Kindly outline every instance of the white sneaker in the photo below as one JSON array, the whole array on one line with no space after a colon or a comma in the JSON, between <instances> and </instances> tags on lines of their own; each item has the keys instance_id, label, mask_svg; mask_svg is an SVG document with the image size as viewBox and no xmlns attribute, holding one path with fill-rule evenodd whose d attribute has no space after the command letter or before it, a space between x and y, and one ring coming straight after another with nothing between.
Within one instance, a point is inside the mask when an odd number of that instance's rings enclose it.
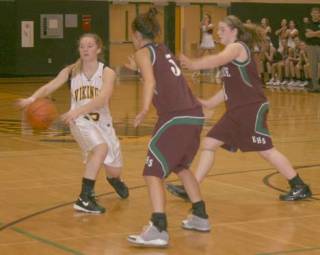
<instances>
[{"instance_id":1,"label":"white sneaker","mask_svg":"<svg viewBox=\"0 0 320 255\"><path fill-rule=\"evenodd\" d=\"M193 215L189 215L187 219L182 221L182 226L184 229L200 231L201 232L209 232L211 229L211 227L208 219L197 217L199 216Z\"/></svg>"},{"instance_id":2,"label":"white sneaker","mask_svg":"<svg viewBox=\"0 0 320 255\"><path fill-rule=\"evenodd\" d=\"M266 81L266 85L273 85L274 81L275 83L274 79L270 79L267 83Z\"/></svg>"},{"instance_id":3,"label":"white sneaker","mask_svg":"<svg viewBox=\"0 0 320 255\"><path fill-rule=\"evenodd\" d=\"M290 86L294 86L295 82L294 80L290 80L287 85Z\"/></svg>"},{"instance_id":4,"label":"white sneaker","mask_svg":"<svg viewBox=\"0 0 320 255\"><path fill-rule=\"evenodd\" d=\"M294 82L293 86L297 86L300 87L301 82L302 81L298 80Z\"/></svg>"},{"instance_id":5,"label":"white sneaker","mask_svg":"<svg viewBox=\"0 0 320 255\"><path fill-rule=\"evenodd\" d=\"M168 246L169 238L168 232L166 231L161 231L161 232L154 226L152 222L149 222L149 225L145 227L141 234L137 235L129 235L127 239L129 242L134 244L138 246L151 247L164 247Z\"/></svg>"},{"instance_id":6,"label":"white sneaker","mask_svg":"<svg viewBox=\"0 0 320 255\"><path fill-rule=\"evenodd\" d=\"M281 84L280 80L276 80L272 85L277 86L279 86Z\"/></svg>"},{"instance_id":7,"label":"white sneaker","mask_svg":"<svg viewBox=\"0 0 320 255\"><path fill-rule=\"evenodd\" d=\"M302 81L301 80L300 87L304 87L308 85L308 81Z\"/></svg>"}]
</instances>

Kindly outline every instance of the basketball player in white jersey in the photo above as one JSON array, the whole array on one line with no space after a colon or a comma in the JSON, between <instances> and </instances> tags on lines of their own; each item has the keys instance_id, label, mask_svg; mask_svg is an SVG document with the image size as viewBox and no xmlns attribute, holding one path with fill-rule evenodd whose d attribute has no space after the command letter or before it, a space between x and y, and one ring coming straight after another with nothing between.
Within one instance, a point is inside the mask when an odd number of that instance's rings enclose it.
<instances>
[{"instance_id":1,"label":"basketball player in white jersey","mask_svg":"<svg viewBox=\"0 0 320 255\"><path fill-rule=\"evenodd\" d=\"M82 189L79 197L73 207L77 210L97 214L105 212L105 208L98 204L94 197L94 188L96 177L101 166L104 165L106 172L108 182L113 186L117 193L122 198L127 198L129 194L127 186L121 181L120 176L122 168L122 158L119 142L112 125L112 118L110 113L108 104L112 94L115 78L115 72L98 60L102 55L103 44L101 38L95 34L83 34L79 40L79 49L80 57L78 61L73 64L66 67L51 81L46 84L33 93L29 98L21 99L17 102L21 107L25 107L30 104L35 100L47 96L60 87L68 81L70 82L71 102L71 109L62 116L62 120L69 124L71 132L81 148L84 155L84 159L86 164L84 175L82 181Z\"/></svg>"}]
</instances>

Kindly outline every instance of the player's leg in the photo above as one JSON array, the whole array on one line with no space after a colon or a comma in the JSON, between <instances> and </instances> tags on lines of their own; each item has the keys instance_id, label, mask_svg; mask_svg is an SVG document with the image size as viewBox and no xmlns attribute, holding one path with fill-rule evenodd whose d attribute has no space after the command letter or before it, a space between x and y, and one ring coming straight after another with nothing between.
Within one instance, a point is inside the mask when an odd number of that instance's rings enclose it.
<instances>
[{"instance_id":1,"label":"player's leg","mask_svg":"<svg viewBox=\"0 0 320 255\"><path fill-rule=\"evenodd\" d=\"M78 199L74 205L74 209L90 213L97 213L97 214L106 212L104 208L97 203L94 197L94 189L96 177L100 168L103 163L107 153L108 148L106 144L99 144L92 149L87 161L84 174L82 181L82 185L81 192Z\"/></svg>"},{"instance_id":2,"label":"player's leg","mask_svg":"<svg viewBox=\"0 0 320 255\"><path fill-rule=\"evenodd\" d=\"M233 144L231 140L233 136L232 133L235 128L233 127L234 123L228 119L228 118L225 114L218 123L209 131L207 135L204 139L202 143L201 148L200 160L197 168L195 172L195 177L199 184L201 183L212 167L214 162L215 151L221 146L225 143ZM183 186L184 185L167 184L167 190L174 195L188 201L189 199L188 195Z\"/></svg>"},{"instance_id":3,"label":"player's leg","mask_svg":"<svg viewBox=\"0 0 320 255\"><path fill-rule=\"evenodd\" d=\"M194 230L204 232L210 231L211 227L208 219L208 215L207 215L204 201L202 199L200 192L199 184L190 171L186 169L184 169L180 171L179 170L178 175L180 179L183 184L192 204L192 214L186 219L182 221L182 227L189 230Z\"/></svg>"},{"instance_id":4,"label":"player's leg","mask_svg":"<svg viewBox=\"0 0 320 255\"><path fill-rule=\"evenodd\" d=\"M165 212L165 199L164 184L162 179L157 176L145 176L144 178L148 188L148 191L152 207L152 213L151 218L149 224L140 234L136 235L128 235L128 241L136 245L142 246L146 246L163 247L167 246L169 241L169 237L167 229L167 218Z\"/></svg>"},{"instance_id":5,"label":"player's leg","mask_svg":"<svg viewBox=\"0 0 320 255\"><path fill-rule=\"evenodd\" d=\"M203 142L202 143L200 158L198 166L194 174L195 178L198 183L201 183L208 173L212 167L214 163L214 160L215 152L219 147L223 145L223 142L220 141L216 139L209 137L205 137ZM170 184L171 183L167 184L167 189L170 193L187 201L189 201L190 200L187 192L185 189L184 185L180 185Z\"/></svg>"},{"instance_id":6,"label":"player's leg","mask_svg":"<svg viewBox=\"0 0 320 255\"><path fill-rule=\"evenodd\" d=\"M157 124L158 128L155 128L154 135L149 144L149 149L143 173L145 182L147 184L149 196L152 207L152 213L149 224L140 234L128 236L128 241L136 245L143 246L163 247L168 245L169 239L167 228L167 218L165 212L165 196L163 179L169 174L170 170L169 165L170 162L167 155L171 154L167 151L170 146L163 147L163 144L168 143L172 143L174 139L168 139L167 135L170 135L165 125L161 125L159 120ZM163 132L157 132L157 130L161 130ZM163 121L164 124L167 121Z\"/></svg>"},{"instance_id":7,"label":"player's leg","mask_svg":"<svg viewBox=\"0 0 320 255\"><path fill-rule=\"evenodd\" d=\"M113 187L120 198L126 198L129 196L129 192L128 188L122 179L121 176L123 164L121 148L119 140L111 123L109 126L107 125L104 126L102 131L104 138L108 145L108 153L104 161L104 167L106 175L106 179L109 184Z\"/></svg>"},{"instance_id":8,"label":"player's leg","mask_svg":"<svg viewBox=\"0 0 320 255\"><path fill-rule=\"evenodd\" d=\"M275 148L264 151L260 151L259 153L262 157L273 165L280 173L282 175L287 179L291 188L289 192L285 194L281 194L280 197L281 200L289 201L305 199L306 198L311 197L312 193L308 185L306 185L297 173L293 168L289 160L281 153Z\"/></svg>"},{"instance_id":9,"label":"player's leg","mask_svg":"<svg viewBox=\"0 0 320 255\"><path fill-rule=\"evenodd\" d=\"M105 170L106 174L106 178L107 182L111 185L119 196L119 197L123 199L128 197L129 195L129 191L127 186L121 177L122 167L115 167L107 165L104 165Z\"/></svg>"}]
</instances>

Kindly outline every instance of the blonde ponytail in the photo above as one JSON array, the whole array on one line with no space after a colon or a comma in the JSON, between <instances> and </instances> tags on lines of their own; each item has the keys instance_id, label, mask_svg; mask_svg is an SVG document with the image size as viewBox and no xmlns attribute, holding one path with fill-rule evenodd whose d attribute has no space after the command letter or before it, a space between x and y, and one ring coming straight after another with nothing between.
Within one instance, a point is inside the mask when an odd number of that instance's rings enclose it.
<instances>
[{"instance_id":1,"label":"blonde ponytail","mask_svg":"<svg viewBox=\"0 0 320 255\"><path fill-rule=\"evenodd\" d=\"M74 77L81 72L82 68L82 60L79 58L76 62L70 65L71 71L71 77Z\"/></svg>"}]
</instances>

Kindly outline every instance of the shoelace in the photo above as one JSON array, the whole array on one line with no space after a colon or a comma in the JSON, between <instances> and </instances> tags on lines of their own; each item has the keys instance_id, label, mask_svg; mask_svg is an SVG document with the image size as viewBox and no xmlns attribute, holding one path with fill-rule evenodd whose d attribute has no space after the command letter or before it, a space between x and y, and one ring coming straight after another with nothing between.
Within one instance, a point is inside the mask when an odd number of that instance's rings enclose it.
<instances>
[{"instance_id":1,"label":"shoelace","mask_svg":"<svg viewBox=\"0 0 320 255\"><path fill-rule=\"evenodd\" d=\"M152 222L149 222L149 225L145 225L143 228L143 230L141 234L145 233L145 232L149 231L149 229L153 226Z\"/></svg>"}]
</instances>

